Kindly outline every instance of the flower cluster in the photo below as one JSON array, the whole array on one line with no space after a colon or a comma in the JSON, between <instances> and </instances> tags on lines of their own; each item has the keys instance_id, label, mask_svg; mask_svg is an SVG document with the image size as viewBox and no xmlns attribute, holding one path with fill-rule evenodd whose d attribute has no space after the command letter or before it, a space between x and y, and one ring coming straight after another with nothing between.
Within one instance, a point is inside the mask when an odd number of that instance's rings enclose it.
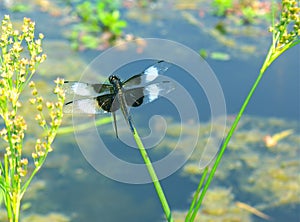
<instances>
[{"instance_id":1,"label":"flower cluster","mask_svg":"<svg viewBox=\"0 0 300 222\"><path fill-rule=\"evenodd\" d=\"M42 48L41 44L44 37L43 34L39 34L39 38L35 40L34 31L35 27L35 23L28 18L24 18L21 32L18 30L14 30L9 16L5 15L3 20L0 32L0 47L2 51L1 64L0 72L3 79L1 86L8 88L10 91L6 93L11 94L10 97L14 103L18 100L20 93L28 82L28 78L29 80L35 72L38 65L46 59L46 55L42 53ZM23 46L26 44L26 51Z\"/></svg>"},{"instance_id":2,"label":"flower cluster","mask_svg":"<svg viewBox=\"0 0 300 222\"><path fill-rule=\"evenodd\" d=\"M272 31L276 40L276 48L279 50L287 46L295 44L300 41L299 39L300 33L300 12L299 1L293 0L282 0L282 8L280 17L280 21L272 27L271 26L271 31Z\"/></svg>"},{"instance_id":3,"label":"flower cluster","mask_svg":"<svg viewBox=\"0 0 300 222\"><path fill-rule=\"evenodd\" d=\"M35 152L31 153L36 167L39 167L44 160L48 152L52 151L51 145L56 135L58 128L61 124L63 115L62 111L65 97L64 91L62 87L65 80L57 78L59 79L55 80L56 86L54 89L53 93L57 95L57 102L53 103L48 101L44 103L44 99L40 96L33 81L28 84L31 89L33 98L30 99L30 103L35 106L37 113L35 119L42 128L44 132L45 136L42 138L38 138L36 142L35 148ZM46 106L49 116L49 120L44 116L45 112L44 107Z\"/></svg>"},{"instance_id":4,"label":"flower cluster","mask_svg":"<svg viewBox=\"0 0 300 222\"><path fill-rule=\"evenodd\" d=\"M0 127L0 136L5 142L5 148L4 161L0 163L0 188L3 192L10 221L17 221L19 217L20 202L30 182L43 164L47 155L52 149L51 145L57 133L58 128L61 123L63 114L62 109L64 101L63 80L59 79L55 81L56 85L54 92L57 97L56 102L45 102L43 98L38 91L31 79L39 64L45 60L47 55L43 54L42 45L42 40L44 36L40 34L35 39L35 23L28 18L24 18L21 31L14 29L10 20L9 16L6 15L2 21L0 29L0 116L3 120L2 129ZM35 150L32 155L35 167L29 174L28 169L29 162L22 152L26 130L30 127L20 113L22 106L19 98L26 88L28 84L32 91L32 98L28 101L35 106L36 115L35 118L43 131L42 136L37 136Z\"/></svg>"},{"instance_id":5,"label":"flower cluster","mask_svg":"<svg viewBox=\"0 0 300 222\"><path fill-rule=\"evenodd\" d=\"M24 117L18 114L18 110L22 105L18 98L35 72L38 65L46 59L46 55L42 53L42 48L41 46L43 35L39 33L39 38L35 39L34 33L35 23L28 18L24 18L21 32L14 29L9 16L5 15L3 20L2 20L0 32L0 47L1 49L0 60L0 115L4 122L5 127L0 131L0 135L8 145L6 149L5 158L8 162L10 167L14 173L13 177L17 181L19 177L26 176L28 160L22 157L23 142L27 125ZM5 172L1 172L1 176L3 176ZM22 46L26 44L26 48Z\"/></svg>"}]
</instances>

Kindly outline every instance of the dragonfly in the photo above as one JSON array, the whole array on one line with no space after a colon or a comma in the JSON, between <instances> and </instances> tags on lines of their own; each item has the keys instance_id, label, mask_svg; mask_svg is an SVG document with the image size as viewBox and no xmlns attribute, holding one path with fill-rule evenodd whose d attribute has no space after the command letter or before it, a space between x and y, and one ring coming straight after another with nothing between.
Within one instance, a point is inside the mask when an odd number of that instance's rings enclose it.
<instances>
[{"instance_id":1,"label":"dragonfly","mask_svg":"<svg viewBox=\"0 0 300 222\"><path fill-rule=\"evenodd\" d=\"M121 110L122 113L130 129L133 133L135 132L131 115L129 111L129 107L137 107L154 101L160 97L164 96L175 89L175 85L163 75L169 68L171 64L165 61L161 60L155 63L138 74L134 75L123 82L120 77L114 74L109 75L107 83L89 83L73 81L65 81L64 87L66 95L72 95L76 97L73 100L66 102L64 106L64 113L91 114L95 115L100 114L111 113L113 117L115 133L118 139L118 135L116 119L116 111Z\"/></svg>"}]
</instances>

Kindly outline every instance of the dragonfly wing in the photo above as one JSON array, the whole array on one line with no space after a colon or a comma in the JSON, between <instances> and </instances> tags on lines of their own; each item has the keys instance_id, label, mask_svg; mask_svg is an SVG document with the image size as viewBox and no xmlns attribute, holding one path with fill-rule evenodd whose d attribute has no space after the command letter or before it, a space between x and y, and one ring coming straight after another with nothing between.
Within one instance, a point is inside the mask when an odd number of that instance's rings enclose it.
<instances>
[{"instance_id":1,"label":"dragonfly wing","mask_svg":"<svg viewBox=\"0 0 300 222\"><path fill-rule=\"evenodd\" d=\"M144 100L145 103L151 102L157 99L166 95L175 89L175 85L170 81L166 80L160 82L151 84L146 86L144 90L144 95L146 95L146 97Z\"/></svg>"},{"instance_id":2,"label":"dragonfly wing","mask_svg":"<svg viewBox=\"0 0 300 222\"><path fill-rule=\"evenodd\" d=\"M63 111L64 113L89 114L100 114L105 113L107 112L99 107L98 102L96 99L92 98L87 98L89 99L81 99L73 101L67 102L64 106Z\"/></svg>"},{"instance_id":3,"label":"dragonfly wing","mask_svg":"<svg viewBox=\"0 0 300 222\"><path fill-rule=\"evenodd\" d=\"M128 106L135 107L139 106L143 103L145 95L144 94L144 87L140 87L131 89L125 91L124 96L125 94L125 99L126 103Z\"/></svg>"},{"instance_id":4,"label":"dragonfly wing","mask_svg":"<svg viewBox=\"0 0 300 222\"><path fill-rule=\"evenodd\" d=\"M65 81L64 85L65 93L71 95L77 95L82 96L95 97L99 95L100 94L107 92L110 93L113 88L113 86L109 84L91 84L82 82L70 81Z\"/></svg>"},{"instance_id":5,"label":"dragonfly wing","mask_svg":"<svg viewBox=\"0 0 300 222\"><path fill-rule=\"evenodd\" d=\"M171 82L167 80L151 84L148 85L144 87L140 87L129 89L125 91L125 99L128 106L137 107L141 105L141 104L145 104L153 101L159 98L160 97L164 96L170 92L175 89L175 85Z\"/></svg>"},{"instance_id":6,"label":"dragonfly wing","mask_svg":"<svg viewBox=\"0 0 300 222\"><path fill-rule=\"evenodd\" d=\"M120 107L120 105L118 99L116 99L116 95L114 94L105 94L107 95L103 95L96 97L97 103L98 101L98 106L102 109L107 112L113 112L117 111Z\"/></svg>"},{"instance_id":7,"label":"dragonfly wing","mask_svg":"<svg viewBox=\"0 0 300 222\"><path fill-rule=\"evenodd\" d=\"M66 103L64 107L64 113L69 113L88 114L101 114L110 112L114 112L120 108L120 106L117 99L115 99L115 95L113 94L106 94L104 95L99 96L92 98L80 99L72 101Z\"/></svg>"},{"instance_id":8,"label":"dragonfly wing","mask_svg":"<svg viewBox=\"0 0 300 222\"><path fill-rule=\"evenodd\" d=\"M129 89L135 87L146 85L153 81L160 75L164 74L164 72L166 72L170 66L170 64L164 61L158 61L158 62L151 66L147 68L141 73L133 76L127 80L123 82L123 86L125 89Z\"/></svg>"}]
</instances>

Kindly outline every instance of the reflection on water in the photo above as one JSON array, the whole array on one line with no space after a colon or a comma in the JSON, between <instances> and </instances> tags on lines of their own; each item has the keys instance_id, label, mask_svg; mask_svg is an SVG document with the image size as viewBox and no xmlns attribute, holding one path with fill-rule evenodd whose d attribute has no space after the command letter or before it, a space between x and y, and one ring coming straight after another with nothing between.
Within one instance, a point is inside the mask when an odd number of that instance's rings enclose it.
<instances>
[{"instance_id":1,"label":"reflection on water","mask_svg":"<svg viewBox=\"0 0 300 222\"><path fill-rule=\"evenodd\" d=\"M226 200L231 200L231 203L222 203L222 209L220 209L220 200L214 199L206 198L204 202L204 206L201 212L206 216L200 216L201 221L216 221L230 217L231 208L231 204L241 201L256 207L258 210L269 211L277 209L277 212L270 216L274 221L279 221L286 216L285 209L291 206L295 209L299 208L300 200L300 177L299 172L300 166L300 162L299 158L300 150L299 144L300 140L299 127L297 121L286 121L282 119L272 118L264 118L244 116L241 121L237 130L230 143L216 174L216 181L210 191L211 193L220 186L230 188L231 195L234 194L235 198L226 198ZM199 181L199 176L194 175L201 175L199 168L199 163L195 160L199 159L195 153L183 170L183 174ZM266 144L264 139L267 135L274 134L278 136L277 132L285 132L286 129L294 129L293 133L281 138L276 145L270 147ZM213 212L210 213L206 208L209 204L216 205L221 212L217 213ZM296 212L293 218L289 211L289 215L295 221L297 217ZM217 190L215 196L217 197L222 194ZM240 221L256 221L243 219ZM212 215L206 220L207 214ZM210 206L213 210L216 206Z\"/></svg>"},{"instance_id":2,"label":"reflection on water","mask_svg":"<svg viewBox=\"0 0 300 222\"><path fill-rule=\"evenodd\" d=\"M240 123L239 128L232 140L217 172L213 184L206 197L198 217L203 221L260 221L249 210L251 206L260 214L270 218L274 221L279 221L288 216L292 221L296 220L300 202L299 172L300 166L299 156L300 152L300 136L297 122L274 118L264 118L245 116ZM140 217L148 217L147 221L158 221L162 218L160 206L155 193L151 184L145 185L128 185L112 181L102 176L89 167L76 146L71 145L72 135L62 135L56 142L56 150L50 156L44 168L33 183L25 197L24 207L27 203L27 209L24 208L24 216L31 218L38 218L42 221L81 221L85 220L94 221L103 217L103 221L140 221ZM200 144L178 175L172 176L172 183L166 181L164 187L171 204L179 189L184 193L190 192L190 195L196 187L196 183L200 180L199 159L203 157L200 151L202 145ZM176 123L170 123L167 136L160 145L152 150L151 157L159 156L166 151L173 148L176 137ZM273 135L288 128L294 129L294 133L280 140L276 146L268 148L264 141L264 137L269 134ZM182 221L187 210L190 196L180 196L181 205L171 205L177 222ZM183 126L183 132L186 138L194 136L194 129ZM209 122L201 124L200 135L206 135L206 129L210 124ZM41 215L30 215L36 213L37 211ZM115 140L113 132L111 140ZM186 146L190 145L187 138ZM111 169L121 171L123 169ZM184 184L183 188L178 186ZM174 125L174 132L171 131Z\"/></svg>"}]
</instances>

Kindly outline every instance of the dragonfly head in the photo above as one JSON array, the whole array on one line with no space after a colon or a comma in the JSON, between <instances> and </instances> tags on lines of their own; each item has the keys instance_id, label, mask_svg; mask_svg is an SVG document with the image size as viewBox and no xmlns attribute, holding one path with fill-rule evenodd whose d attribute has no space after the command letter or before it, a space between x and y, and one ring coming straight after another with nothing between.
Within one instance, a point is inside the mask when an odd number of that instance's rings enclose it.
<instances>
[{"instance_id":1,"label":"dragonfly head","mask_svg":"<svg viewBox=\"0 0 300 222\"><path fill-rule=\"evenodd\" d=\"M109 81L111 84L115 84L117 82L115 81L120 81L120 78L119 77L115 75L111 75L110 77L109 75Z\"/></svg>"}]
</instances>

